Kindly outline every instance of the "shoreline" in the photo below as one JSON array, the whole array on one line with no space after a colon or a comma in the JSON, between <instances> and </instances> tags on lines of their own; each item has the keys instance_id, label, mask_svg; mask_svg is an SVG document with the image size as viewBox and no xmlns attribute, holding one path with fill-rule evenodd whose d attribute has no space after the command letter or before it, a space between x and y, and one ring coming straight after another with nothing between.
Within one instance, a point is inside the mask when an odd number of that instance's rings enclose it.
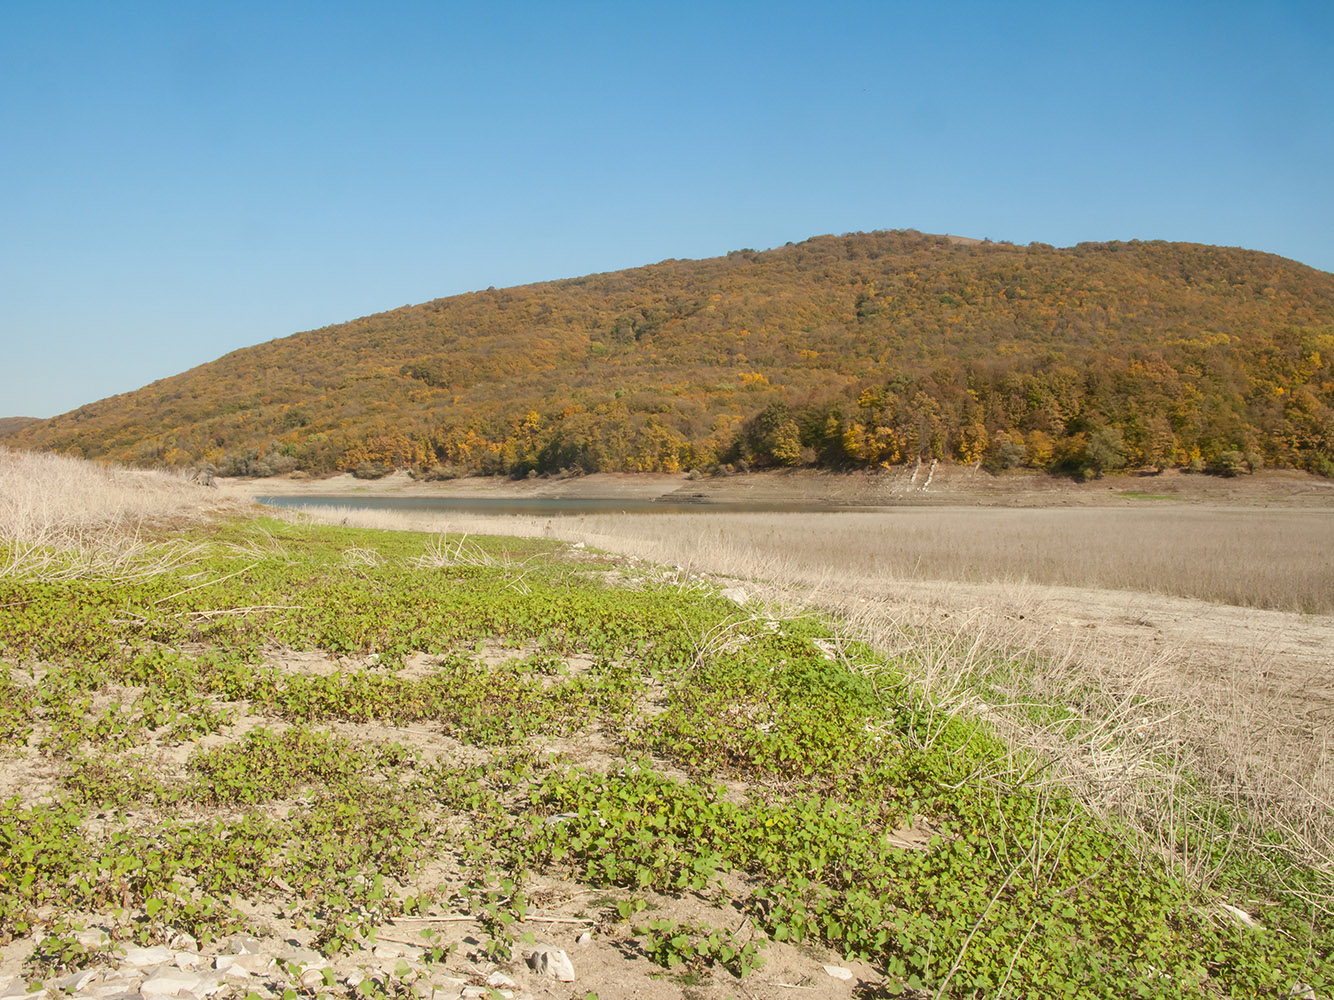
<instances>
[{"instance_id":1,"label":"shoreline","mask_svg":"<svg viewBox=\"0 0 1334 1000\"><path fill-rule=\"evenodd\" d=\"M927 470L906 466L878 472L834 472L810 470L782 470L706 476L683 473L599 473L563 478L510 479L501 477L476 477L439 481L418 480L401 470L377 480L360 480L345 472L322 478L297 473L259 479L217 478L215 483L223 492L251 499L257 496L364 497L380 496L504 500L618 500L720 507L730 504L827 505L830 510L887 507L971 506L988 507L1134 506L1200 504L1242 508L1334 508L1334 482L1300 472L1279 470L1229 478L1170 470L1155 474L1120 474L1085 483L1029 472L996 475L968 467L939 465L926 487Z\"/></svg>"}]
</instances>

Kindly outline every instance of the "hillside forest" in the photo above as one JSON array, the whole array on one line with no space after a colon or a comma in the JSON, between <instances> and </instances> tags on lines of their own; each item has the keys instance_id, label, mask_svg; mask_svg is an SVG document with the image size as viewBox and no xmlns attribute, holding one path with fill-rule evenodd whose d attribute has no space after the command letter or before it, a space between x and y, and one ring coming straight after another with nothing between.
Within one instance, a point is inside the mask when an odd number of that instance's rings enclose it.
<instances>
[{"instance_id":1,"label":"hillside forest","mask_svg":"<svg viewBox=\"0 0 1334 1000\"><path fill-rule=\"evenodd\" d=\"M1235 475L1269 465L1334 475L1334 275L1259 251L1165 242L1085 243L1061 249L893 231L818 237L763 252L743 250L707 260L672 260L634 269L437 299L238 350L211 363L54 418L6 427L5 443L139 465L200 466L227 474L350 471L369 476L405 467L427 477L814 466L852 471L935 458L999 471L1020 466L1087 478L1125 467L1180 467Z\"/></svg>"}]
</instances>

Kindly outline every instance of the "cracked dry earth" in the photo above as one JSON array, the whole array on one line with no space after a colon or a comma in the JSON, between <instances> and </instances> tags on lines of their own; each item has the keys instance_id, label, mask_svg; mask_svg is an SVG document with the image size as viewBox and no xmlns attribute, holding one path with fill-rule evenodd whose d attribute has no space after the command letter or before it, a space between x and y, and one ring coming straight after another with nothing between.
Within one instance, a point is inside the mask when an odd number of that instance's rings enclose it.
<instances>
[{"instance_id":1,"label":"cracked dry earth","mask_svg":"<svg viewBox=\"0 0 1334 1000\"><path fill-rule=\"evenodd\" d=\"M34 979L27 963L43 936L21 937L0 949L0 1000L267 1000L345 996L444 998L646 998L783 997L844 998L875 988L883 978L866 962L850 961L819 945L770 942L763 953L764 966L741 980L719 968L668 971L650 961L636 927L617 913L617 903L629 894L556 879L541 879L526 888L531 910L510 928L517 943L508 958L488 951L487 924L466 904L466 866L460 851L445 849L418 869L412 883L384 878L390 897L418 896L435 901L413 916L393 915L351 951L329 958L317 950L308 902L279 878L261 895L233 900L251 929L204 945L185 932L168 937L168 944L141 948L126 939L123 913L67 913L81 954L59 972ZM185 779L192 755L239 743L256 729L280 733L291 727L284 720L252 713L246 703L215 701L215 708L233 714L230 725L194 740L174 741L164 729L154 730L136 753L144 771L161 780ZM397 743L412 752L421 765L486 766L493 750L468 744L422 724L408 726L330 721L319 728L360 747ZM25 745L0 756L0 799L17 797L23 805L54 802L61 791L61 762L43 753L40 725ZM732 928L740 941L750 933L728 878L715 891L674 896L642 891L643 916ZM626 758L614 738L595 727L568 737L536 737L530 747L546 765L574 765L601 773L623 766ZM376 661L285 650L274 652L267 665L289 673L321 676L376 665ZM122 827L147 827L165 816L151 805L131 811L102 811L84 821L85 832L95 836ZM490 642L472 650L479 661L492 667L535 652ZM415 653L397 670L406 677L430 676L436 659ZM281 821L303 805L301 795L269 802L267 814ZM97 703L134 701L138 689L117 687L103 691ZM563 659L569 675L588 670L593 658L574 654ZM645 691L645 713L660 711L662 692ZM665 776L687 776L658 759L654 769ZM728 797L745 797L744 783L731 782ZM526 804L513 794L506 807L520 813ZM31 684L41 680L38 672L24 675ZM57 916L46 906L38 919Z\"/></svg>"}]
</instances>

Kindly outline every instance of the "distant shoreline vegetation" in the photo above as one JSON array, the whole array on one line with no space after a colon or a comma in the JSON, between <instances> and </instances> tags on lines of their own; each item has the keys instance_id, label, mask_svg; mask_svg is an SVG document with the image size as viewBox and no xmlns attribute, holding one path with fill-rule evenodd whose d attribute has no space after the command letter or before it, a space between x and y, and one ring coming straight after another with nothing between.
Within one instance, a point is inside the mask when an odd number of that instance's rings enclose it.
<instances>
[{"instance_id":1,"label":"distant shoreline vegetation","mask_svg":"<svg viewBox=\"0 0 1334 1000\"><path fill-rule=\"evenodd\" d=\"M1180 243L1097 243L1065 248L958 240L908 231L817 237L800 244L440 299L245 349L170 379L11 431L7 443L135 464L209 468L228 475L348 471L368 478L406 467L427 478L605 472L675 472L807 467L850 471L940 460L1000 471L1017 467L1087 478L1124 468L1179 468L1233 475L1273 466L1334 476L1334 276L1267 253Z\"/></svg>"}]
</instances>

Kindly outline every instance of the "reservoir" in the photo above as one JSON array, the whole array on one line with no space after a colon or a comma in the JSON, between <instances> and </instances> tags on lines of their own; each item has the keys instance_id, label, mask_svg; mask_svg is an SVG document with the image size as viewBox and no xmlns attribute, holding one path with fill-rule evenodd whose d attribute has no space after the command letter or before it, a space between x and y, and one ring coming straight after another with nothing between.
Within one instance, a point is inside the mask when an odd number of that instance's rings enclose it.
<instances>
[{"instance_id":1,"label":"reservoir","mask_svg":"<svg viewBox=\"0 0 1334 1000\"><path fill-rule=\"evenodd\" d=\"M293 510L314 510L338 508L395 512L551 516L628 513L640 514L667 513L821 513L884 509L880 507L847 504L770 501L720 501L677 499L510 497L462 496L438 497L375 495L261 495L254 498L259 503Z\"/></svg>"}]
</instances>

